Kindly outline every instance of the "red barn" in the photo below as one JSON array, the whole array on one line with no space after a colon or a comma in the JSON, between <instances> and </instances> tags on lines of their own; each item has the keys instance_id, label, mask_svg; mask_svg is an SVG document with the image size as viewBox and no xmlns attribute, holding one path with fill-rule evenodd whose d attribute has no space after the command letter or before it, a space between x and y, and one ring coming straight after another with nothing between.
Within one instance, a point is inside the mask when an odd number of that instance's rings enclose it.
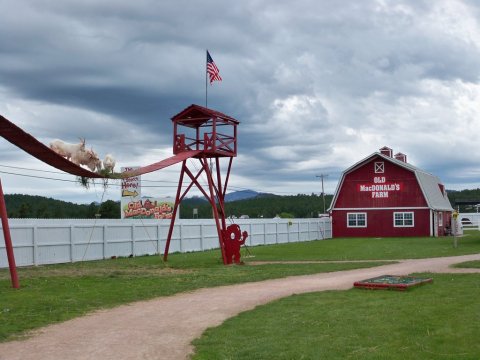
<instances>
[{"instance_id":1,"label":"red barn","mask_svg":"<svg viewBox=\"0 0 480 360\"><path fill-rule=\"evenodd\" d=\"M441 236L450 233L452 207L449 201L444 187L439 178L407 163L406 155L399 153L394 156L391 148L383 147L380 151L372 154L344 171L340 180L329 211L332 217L333 237L385 237L418 236Z\"/></svg>"}]
</instances>

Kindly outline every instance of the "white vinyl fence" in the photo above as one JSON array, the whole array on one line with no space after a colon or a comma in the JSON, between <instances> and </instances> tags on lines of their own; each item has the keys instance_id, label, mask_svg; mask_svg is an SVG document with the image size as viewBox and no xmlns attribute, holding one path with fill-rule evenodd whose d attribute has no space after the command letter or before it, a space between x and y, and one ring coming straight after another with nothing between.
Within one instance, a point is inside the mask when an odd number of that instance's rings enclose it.
<instances>
[{"instance_id":1,"label":"white vinyl fence","mask_svg":"<svg viewBox=\"0 0 480 360\"><path fill-rule=\"evenodd\" d=\"M480 213L459 213L458 218L464 230L480 230Z\"/></svg>"},{"instance_id":2,"label":"white vinyl fence","mask_svg":"<svg viewBox=\"0 0 480 360\"><path fill-rule=\"evenodd\" d=\"M169 220L75 220L27 219L9 219L9 225L17 266L35 265L95 260L123 256L136 256L163 253L170 222ZM332 238L331 220L327 218L315 218L313 219L236 219L235 223L248 232L247 246L306 241ZM176 222L168 253L200 251L219 247L217 230L213 220L197 219L193 220L181 219ZM8 267L3 230L0 230L0 268Z\"/></svg>"}]
</instances>

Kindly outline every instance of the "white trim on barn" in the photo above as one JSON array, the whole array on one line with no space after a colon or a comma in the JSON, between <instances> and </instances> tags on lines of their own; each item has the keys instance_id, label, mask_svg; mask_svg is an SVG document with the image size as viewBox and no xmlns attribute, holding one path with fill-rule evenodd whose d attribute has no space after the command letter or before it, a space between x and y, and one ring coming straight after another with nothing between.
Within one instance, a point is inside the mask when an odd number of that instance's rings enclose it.
<instances>
[{"instance_id":1,"label":"white trim on barn","mask_svg":"<svg viewBox=\"0 0 480 360\"><path fill-rule=\"evenodd\" d=\"M375 207L367 208L363 207L361 208L335 208L335 210L352 211L359 211L364 210L362 211L369 210L410 210L410 209L414 210L429 209L429 207Z\"/></svg>"}]
</instances>

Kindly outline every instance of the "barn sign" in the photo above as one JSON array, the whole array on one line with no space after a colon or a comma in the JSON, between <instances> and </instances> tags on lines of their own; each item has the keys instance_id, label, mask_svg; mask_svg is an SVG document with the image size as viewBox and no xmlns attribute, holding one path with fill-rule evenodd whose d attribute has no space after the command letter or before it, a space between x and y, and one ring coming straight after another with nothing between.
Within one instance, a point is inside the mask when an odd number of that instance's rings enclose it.
<instances>
[{"instance_id":1,"label":"barn sign","mask_svg":"<svg viewBox=\"0 0 480 360\"><path fill-rule=\"evenodd\" d=\"M386 177L384 176L377 176L373 178L372 183L364 184L358 184L357 187L359 192L367 192L371 193L371 198L388 198L390 192L400 191L402 188L402 184L398 182L387 182Z\"/></svg>"}]
</instances>

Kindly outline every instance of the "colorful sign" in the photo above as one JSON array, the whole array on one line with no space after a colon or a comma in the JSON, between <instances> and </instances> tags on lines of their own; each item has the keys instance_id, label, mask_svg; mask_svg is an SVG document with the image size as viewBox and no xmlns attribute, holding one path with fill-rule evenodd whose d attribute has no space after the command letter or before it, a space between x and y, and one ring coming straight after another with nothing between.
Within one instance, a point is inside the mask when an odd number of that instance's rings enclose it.
<instances>
[{"instance_id":1,"label":"colorful sign","mask_svg":"<svg viewBox=\"0 0 480 360\"><path fill-rule=\"evenodd\" d=\"M122 179L121 186L121 197L135 198L141 196L141 176L135 176L130 178ZM122 167L121 169L121 173L134 170L140 167Z\"/></svg>"},{"instance_id":2,"label":"colorful sign","mask_svg":"<svg viewBox=\"0 0 480 360\"><path fill-rule=\"evenodd\" d=\"M121 219L171 219L173 215L174 199L170 198L141 197L141 176L136 176L126 179L122 179L121 192ZM120 171L125 172L137 169L139 167L122 167ZM179 211L177 211L177 216L178 218Z\"/></svg>"},{"instance_id":3,"label":"colorful sign","mask_svg":"<svg viewBox=\"0 0 480 360\"><path fill-rule=\"evenodd\" d=\"M141 200L141 176L135 176L130 178L122 179L121 186L121 218L124 219L125 217L125 213L124 208L129 206L127 205ZM140 167L122 167L121 169L121 173L134 170Z\"/></svg>"},{"instance_id":4,"label":"colorful sign","mask_svg":"<svg viewBox=\"0 0 480 360\"><path fill-rule=\"evenodd\" d=\"M122 214L122 218L129 219L172 219L174 206L174 198L144 198L137 200L132 200L124 203L122 197L122 204L121 208Z\"/></svg>"},{"instance_id":5,"label":"colorful sign","mask_svg":"<svg viewBox=\"0 0 480 360\"><path fill-rule=\"evenodd\" d=\"M373 183L365 184L358 184L356 189L360 192L371 192L371 198L388 198L390 193L393 192L401 191L403 187L402 183L396 182L387 182L385 176L378 176L373 178Z\"/></svg>"}]
</instances>

